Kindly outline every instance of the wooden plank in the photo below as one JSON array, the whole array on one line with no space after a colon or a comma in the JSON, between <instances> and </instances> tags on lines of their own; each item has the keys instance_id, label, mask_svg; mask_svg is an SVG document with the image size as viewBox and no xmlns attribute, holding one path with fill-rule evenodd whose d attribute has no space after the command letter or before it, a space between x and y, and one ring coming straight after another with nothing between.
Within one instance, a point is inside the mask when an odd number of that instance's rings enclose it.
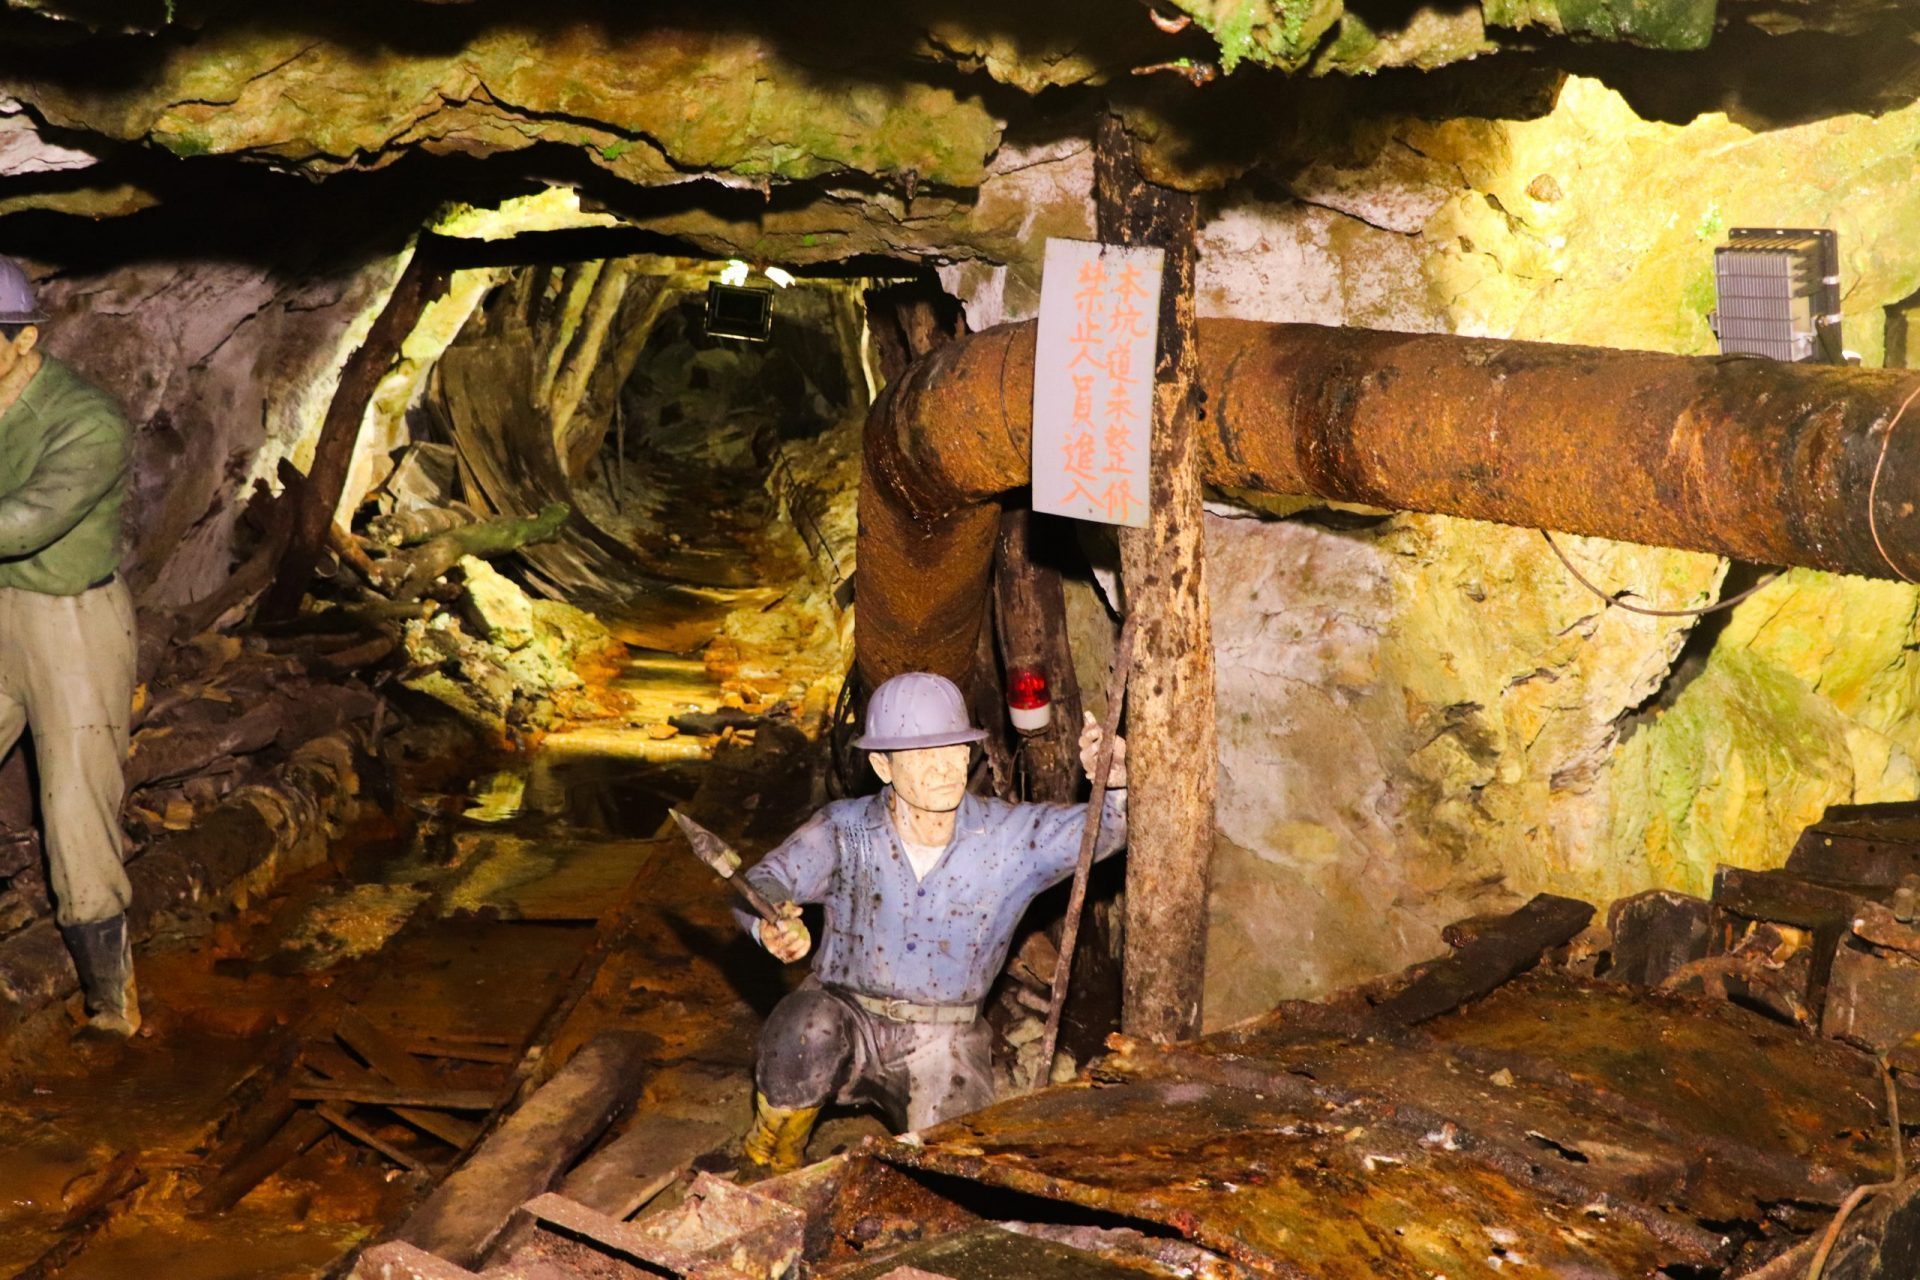
<instances>
[{"instance_id":1,"label":"wooden plank","mask_svg":"<svg viewBox=\"0 0 1920 1280\"><path fill-rule=\"evenodd\" d=\"M1787 871L1830 883L1880 888L1896 888L1907 876L1920 875L1920 839L1912 838L1913 833L1876 831L1873 824L1863 824L1851 830L1808 829L1801 835L1784 866Z\"/></svg>"},{"instance_id":2,"label":"wooden plank","mask_svg":"<svg viewBox=\"0 0 1920 1280\"><path fill-rule=\"evenodd\" d=\"M301 1062L336 1086L369 1091L381 1089L394 1082L382 1080L365 1069L343 1049L332 1041L312 1042L302 1050ZM390 1108L401 1119L430 1136L435 1137L462 1151L477 1138L480 1132L479 1124L444 1112L423 1108L395 1106ZM429 1075L418 1087L432 1089L438 1085Z\"/></svg>"},{"instance_id":3,"label":"wooden plank","mask_svg":"<svg viewBox=\"0 0 1920 1280\"><path fill-rule=\"evenodd\" d=\"M343 1112L331 1104L323 1104L315 1107L315 1113L344 1134L414 1173L423 1174L429 1170L426 1164L354 1122Z\"/></svg>"},{"instance_id":4,"label":"wooden plank","mask_svg":"<svg viewBox=\"0 0 1920 1280\"><path fill-rule=\"evenodd\" d=\"M1710 939L1709 920L1711 905L1703 899L1663 890L1652 890L1615 901L1608 910L1608 928L1612 938L1612 966L1604 976L1609 980L1656 988L1681 966L1706 956Z\"/></svg>"},{"instance_id":5,"label":"wooden plank","mask_svg":"<svg viewBox=\"0 0 1920 1280\"><path fill-rule=\"evenodd\" d=\"M1799 928L1815 930L1839 924L1850 924L1860 894L1820 884L1793 872L1780 870L1754 871L1721 864L1716 870L1712 904L1750 919L1792 925Z\"/></svg>"},{"instance_id":6,"label":"wooden plank","mask_svg":"<svg viewBox=\"0 0 1920 1280\"><path fill-rule=\"evenodd\" d=\"M1788 871L1753 871L1722 865L1716 870L1713 900L1716 916L1711 928L1710 946L1716 954L1730 945L1738 928L1724 919L1727 913L1742 919L1787 925L1810 931L1812 938L1806 986L1799 999L1816 1029L1822 1022L1834 960L1843 940L1850 934L1856 913L1865 900L1858 892L1820 884Z\"/></svg>"},{"instance_id":7,"label":"wooden plank","mask_svg":"<svg viewBox=\"0 0 1920 1280\"><path fill-rule=\"evenodd\" d=\"M519 1061L521 1055L507 1042L490 1043L454 1042L427 1036L405 1035L400 1042L407 1051L418 1056L503 1065L511 1065Z\"/></svg>"},{"instance_id":8,"label":"wooden plank","mask_svg":"<svg viewBox=\"0 0 1920 1280\"><path fill-rule=\"evenodd\" d=\"M649 1187L656 1189L669 1183L697 1157L718 1148L737 1135L735 1127L717 1121L681 1117L641 1115L622 1135L605 1145L565 1178L558 1188L561 1195L615 1218L625 1219L641 1207Z\"/></svg>"},{"instance_id":9,"label":"wooden plank","mask_svg":"<svg viewBox=\"0 0 1920 1280\"><path fill-rule=\"evenodd\" d=\"M331 1131L329 1123L311 1110L303 1109L292 1115L271 1138L227 1169L194 1196L190 1203L196 1214L224 1213L254 1188Z\"/></svg>"},{"instance_id":10,"label":"wooden plank","mask_svg":"<svg viewBox=\"0 0 1920 1280\"><path fill-rule=\"evenodd\" d=\"M353 1280L477 1280L476 1274L403 1242L391 1242L370 1248L359 1260L352 1273Z\"/></svg>"},{"instance_id":11,"label":"wooden plank","mask_svg":"<svg viewBox=\"0 0 1920 1280\"><path fill-rule=\"evenodd\" d=\"M1827 998L1820 1025L1824 1034L1856 1043L1877 1054L1894 1048L1920 1029L1920 960L1902 954L1879 955L1848 946L1839 947L1832 964Z\"/></svg>"},{"instance_id":12,"label":"wooden plank","mask_svg":"<svg viewBox=\"0 0 1920 1280\"><path fill-rule=\"evenodd\" d=\"M1595 911L1589 903L1543 893L1509 916L1504 927L1488 926L1453 955L1430 964L1419 978L1372 1010L1375 1018L1390 1025L1411 1026L1448 1012L1481 997L1533 966L1544 952L1567 942L1588 925Z\"/></svg>"},{"instance_id":13,"label":"wooden plank","mask_svg":"<svg viewBox=\"0 0 1920 1280\"><path fill-rule=\"evenodd\" d=\"M806 1215L801 1209L704 1173L695 1179L684 1202L670 1212L633 1224L625 1224L554 1193L542 1195L523 1206L526 1213L540 1222L678 1275L782 1276L790 1273L803 1254Z\"/></svg>"},{"instance_id":14,"label":"wooden plank","mask_svg":"<svg viewBox=\"0 0 1920 1280\"><path fill-rule=\"evenodd\" d=\"M473 1152L400 1227L395 1236L463 1266L477 1263L518 1206L540 1194L598 1137L614 1116L632 1104L645 1083L645 1063L657 1040L639 1032L603 1032L587 1043Z\"/></svg>"},{"instance_id":15,"label":"wooden plank","mask_svg":"<svg viewBox=\"0 0 1920 1280\"><path fill-rule=\"evenodd\" d=\"M497 1104L499 1096L495 1091L445 1088L410 1089L373 1080L337 1083L313 1079L295 1081L290 1088L292 1098L303 1101L343 1102L390 1107L421 1107L460 1111L489 1111Z\"/></svg>"},{"instance_id":16,"label":"wooden plank","mask_svg":"<svg viewBox=\"0 0 1920 1280\"><path fill-rule=\"evenodd\" d=\"M429 1090L439 1087L439 1082L430 1070L390 1036L378 1029L358 1009L348 1008L341 1013L334 1029L340 1040L357 1053L379 1074L395 1085L403 1088ZM463 1150L479 1137L481 1131L476 1123L419 1108L398 1107L395 1112L406 1122Z\"/></svg>"},{"instance_id":17,"label":"wooden plank","mask_svg":"<svg viewBox=\"0 0 1920 1280\"><path fill-rule=\"evenodd\" d=\"M1149 466L1152 504L1146 528L1122 530L1119 538L1129 612L1140 617L1129 702L1130 800L1122 1025L1128 1034L1159 1041L1188 1039L1200 1031L1218 768L1213 643L1204 561L1195 296L1197 197L1155 185L1145 176L1121 118L1107 113L1098 126L1095 151L1095 198L1099 237L1104 242L1164 249Z\"/></svg>"}]
</instances>

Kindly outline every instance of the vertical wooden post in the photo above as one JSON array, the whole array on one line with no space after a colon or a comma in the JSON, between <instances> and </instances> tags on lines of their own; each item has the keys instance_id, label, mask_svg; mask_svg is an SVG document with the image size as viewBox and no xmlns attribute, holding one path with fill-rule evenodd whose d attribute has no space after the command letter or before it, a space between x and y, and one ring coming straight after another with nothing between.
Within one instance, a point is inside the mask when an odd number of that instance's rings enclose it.
<instances>
[{"instance_id":1,"label":"vertical wooden post","mask_svg":"<svg viewBox=\"0 0 1920 1280\"><path fill-rule=\"evenodd\" d=\"M1074 800L1080 773L1077 742L1081 727L1081 702L1066 627L1064 591L1058 570L1035 556L1035 515L1029 508L1017 507L1003 511L994 569L994 614L1002 657L1008 666L1036 666L1047 674L1051 687L1054 715L1052 726L1027 740L1023 749L1034 801L1064 803Z\"/></svg>"},{"instance_id":2,"label":"vertical wooden post","mask_svg":"<svg viewBox=\"0 0 1920 1280\"><path fill-rule=\"evenodd\" d=\"M1163 248L1165 255L1153 404L1149 525L1120 533L1128 612L1138 619L1128 718L1131 782L1122 1027L1129 1034L1161 1042L1189 1037L1200 1030L1217 773L1214 656L1202 544L1202 498L1196 424L1203 411L1198 386L1194 273L1197 197L1154 185L1145 178L1121 121L1111 114L1102 119L1096 142L1094 194L1102 242Z\"/></svg>"},{"instance_id":3,"label":"vertical wooden post","mask_svg":"<svg viewBox=\"0 0 1920 1280\"><path fill-rule=\"evenodd\" d=\"M451 271L423 237L363 343L348 358L322 424L312 464L295 513L291 535L274 582L260 609L262 619L283 622L297 613L326 538L345 485L367 408L377 387L400 355L402 344L416 326L426 306L447 292Z\"/></svg>"}]
</instances>

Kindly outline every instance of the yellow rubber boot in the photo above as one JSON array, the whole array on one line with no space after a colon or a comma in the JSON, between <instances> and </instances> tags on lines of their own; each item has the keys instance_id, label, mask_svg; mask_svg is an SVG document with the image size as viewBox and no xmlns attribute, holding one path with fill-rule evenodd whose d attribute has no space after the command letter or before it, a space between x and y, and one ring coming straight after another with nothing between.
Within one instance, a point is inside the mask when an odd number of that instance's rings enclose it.
<instances>
[{"instance_id":1,"label":"yellow rubber boot","mask_svg":"<svg viewBox=\"0 0 1920 1280\"><path fill-rule=\"evenodd\" d=\"M805 1150L821 1107L781 1108L771 1104L756 1090L754 1124L744 1143L744 1150L749 1162L772 1174L783 1174L799 1168L804 1162Z\"/></svg>"}]
</instances>

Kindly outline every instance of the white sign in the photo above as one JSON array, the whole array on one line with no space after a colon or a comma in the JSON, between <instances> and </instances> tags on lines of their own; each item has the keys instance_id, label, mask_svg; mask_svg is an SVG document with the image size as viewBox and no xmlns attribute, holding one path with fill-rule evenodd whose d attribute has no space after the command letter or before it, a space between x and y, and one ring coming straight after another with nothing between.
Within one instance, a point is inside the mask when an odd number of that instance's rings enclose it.
<instances>
[{"instance_id":1,"label":"white sign","mask_svg":"<svg viewBox=\"0 0 1920 1280\"><path fill-rule=\"evenodd\" d=\"M1149 445L1163 254L1159 248L1126 248L1073 240L1047 240L1035 363L1032 447L1032 506L1035 511L1139 528L1147 522Z\"/></svg>"}]
</instances>

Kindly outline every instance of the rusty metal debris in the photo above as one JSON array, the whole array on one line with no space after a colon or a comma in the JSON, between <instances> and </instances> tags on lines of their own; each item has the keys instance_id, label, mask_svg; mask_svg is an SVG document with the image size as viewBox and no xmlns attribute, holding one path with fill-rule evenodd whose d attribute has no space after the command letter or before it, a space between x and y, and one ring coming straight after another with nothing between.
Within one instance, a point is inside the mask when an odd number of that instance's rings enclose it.
<instances>
[{"instance_id":1,"label":"rusty metal debris","mask_svg":"<svg viewBox=\"0 0 1920 1280\"><path fill-rule=\"evenodd\" d=\"M673 1274L704 1280L814 1276L846 1280L1027 1274L1089 1280L1115 1273L1393 1280L1519 1275L1607 1277L1803 1276L1827 1226L1835 1242L1824 1280L1894 1280L1906 1248L1920 1248L1920 1195L1894 1186L1905 1174L1888 1132L1900 1094L1872 1052L1837 1038L1838 976L1801 1026L1725 999L1574 972L1566 943L1588 923L1587 905L1544 896L1509 917L1469 920L1448 932L1455 953L1320 1003L1286 1003L1265 1017L1189 1043L1164 1046L1123 1038L1082 1078L744 1190L701 1176L682 1205L629 1224L552 1193L523 1206L535 1229L507 1262L559 1277ZM1677 895L1609 914L1618 923L1652 911L1673 956L1692 948L1697 924L1707 947L1725 956L1758 930L1800 928L1769 916L1831 919L1832 894L1851 898L1871 933L1887 928L1886 886L1815 884L1788 870L1757 879L1725 870L1719 900L1695 905ZM359 1274L449 1280L457 1275L375 1249ZM1851 931L1833 949L1841 959L1872 944ZM1862 1206L1842 1225L1834 1210Z\"/></svg>"},{"instance_id":2,"label":"rusty metal debris","mask_svg":"<svg viewBox=\"0 0 1920 1280\"><path fill-rule=\"evenodd\" d=\"M1671 356L1620 350L1215 319L1200 322L1206 480L1219 485L1483 519L1704 551L1756 562L1897 577L1876 545L1865 498L1886 427L1915 379L1909 372ZM861 496L861 674L871 683L914 667L964 676L984 610L999 496L1027 482L1031 431L1032 325L1001 326L945 345L890 384L868 418ZM1877 532L1901 566L1920 565L1920 521L1900 511L1880 511ZM1881 481L1890 493L1920 483L1920 435L1894 438ZM1419 448L1410 448L1407 423L1420 423Z\"/></svg>"}]
</instances>

